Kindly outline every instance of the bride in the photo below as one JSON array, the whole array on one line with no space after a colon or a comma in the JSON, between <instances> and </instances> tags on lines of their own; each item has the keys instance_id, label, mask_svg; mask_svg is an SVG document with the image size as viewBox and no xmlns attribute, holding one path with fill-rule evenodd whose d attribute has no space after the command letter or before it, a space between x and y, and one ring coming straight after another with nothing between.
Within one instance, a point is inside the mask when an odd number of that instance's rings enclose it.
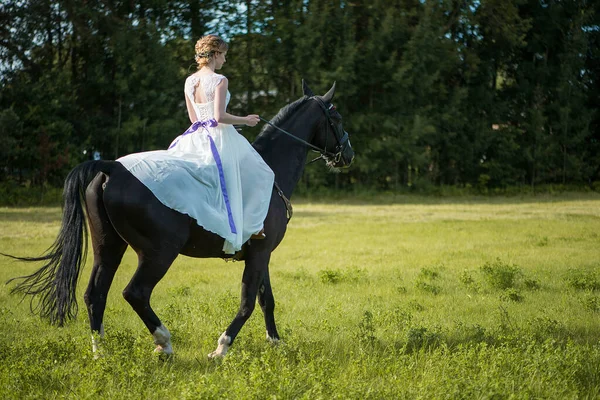
<instances>
[{"instance_id":1,"label":"bride","mask_svg":"<svg viewBox=\"0 0 600 400\"><path fill-rule=\"evenodd\" d=\"M215 72L221 68L226 61L228 46L224 40L214 35L207 35L196 42L195 48L198 71L186 79L184 89L187 109L192 126L172 142L168 149L128 155L117 160L122 164L138 179L166 206L192 217L203 228L220 236L225 239L223 253L234 254L247 240L264 238L263 225L268 209L274 182L274 173L245 138L239 134L232 124L243 124L254 127L259 121L258 115L252 114L243 117L233 115L225 111L230 99L227 77Z\"/></svg>"}]
</instances>

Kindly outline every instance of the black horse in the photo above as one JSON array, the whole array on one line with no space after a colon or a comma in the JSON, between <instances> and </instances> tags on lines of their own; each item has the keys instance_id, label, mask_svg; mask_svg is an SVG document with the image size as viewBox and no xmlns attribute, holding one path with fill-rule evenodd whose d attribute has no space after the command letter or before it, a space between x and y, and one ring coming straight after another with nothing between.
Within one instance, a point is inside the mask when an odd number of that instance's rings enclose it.
<instances>
[{"instance_id":1,"label":"black horse","mask_svg":"<svg viewBox=\"0 0 600 400\"><path fill-rule=\"evenodd\" d=\"M48 318L52 324L62 325L77 314L75 291L81 268L86 258L87 244L87 229L84 210L85 205L92 240L94 263L85 297L92 332L104 336L103 319L109 287L128 245L137 252L139 263L136 272L122 294L143 321L153 336L157 352L172 354L170 335L150 306L150 298L153 290L179 254L200 258L218 257L224 259L232 256L222 253L223 239L205 230L190 217L166 207L140 182L117 161L88 161L74 168L67 177L64 185L62 226L55 242L45 255L38 257L13 257L25 261L45 261L45 265L33 274L15 279L23 279L12 291L38 297L37 309L42 317ZM266 240L251 240L243 248L244 270L242 280L241 304L238 313L218 341L218 348L208 356L224 356L252 312L257 298L264 315L268 341L279 341L274 316L274 301L268 267L272 251L282 242L287 227L289 208L287 202L302 175L309 147L319 149L327 164L333 168L349 166L354 156L347 134L342 127L341 117L331 102L335 91L335 85L323 96L315 96L303 81L303 97L282 109L269 125L265 126L253 145L274 172L279 188L274 188L264 226ZM93 351L97 350L96 335L93 334Z\"/></svg>"}]
</instances>

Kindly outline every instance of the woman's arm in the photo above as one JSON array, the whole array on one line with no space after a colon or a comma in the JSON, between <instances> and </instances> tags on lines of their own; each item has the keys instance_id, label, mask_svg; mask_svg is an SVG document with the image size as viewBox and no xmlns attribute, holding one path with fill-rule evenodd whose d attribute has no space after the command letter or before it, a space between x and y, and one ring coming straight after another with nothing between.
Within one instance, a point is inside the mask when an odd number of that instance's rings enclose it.
<instances>
[{"instance_id":1,"label":"woman's arm","mask_svg":"<svg viewBox=\"0 0 600 400\"><path fill-rule=\"evenodd\" d=\"M214 103L214 115L218 123L229 124L244 124L250 126L254 126L258 123L259 119L258 115L252 114L242 117L233 115L226 112L226 99L228 84L227 78L223 78L216 88Z\"/></svg>"}]
</instances>

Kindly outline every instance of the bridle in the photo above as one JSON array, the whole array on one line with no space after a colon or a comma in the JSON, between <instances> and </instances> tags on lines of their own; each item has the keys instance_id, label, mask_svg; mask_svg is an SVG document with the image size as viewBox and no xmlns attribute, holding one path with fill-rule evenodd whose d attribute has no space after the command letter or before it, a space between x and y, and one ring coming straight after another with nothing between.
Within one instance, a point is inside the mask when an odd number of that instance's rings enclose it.
<instances>
[{"instance_id":1,"label":"bridle","mask_svg":"<svg viewBox=\"0 0 600 400\"><path fill-rule=\"evenodd\" d=\"M275 125L269 121L259 116L260 120L264 122L285 134L309 147L315 151L320 153L320 156L309 162L311 163L320 159L324 159L328 161L332 159L334 163L338 163L341 159L343 153L350 145L349 134L340 127L339 124L334 124L331 118L330 111L336 108L331 103L328 108L322 99L316 96L308 97L309 100L315 100L323 111L327 119L327 132L325 142L325 146L323 149L308 142L298 137ZM333 153L327 149L327 141L329 137L329 128L331 128L338 143Z\"/></svg>"}]
</instances>

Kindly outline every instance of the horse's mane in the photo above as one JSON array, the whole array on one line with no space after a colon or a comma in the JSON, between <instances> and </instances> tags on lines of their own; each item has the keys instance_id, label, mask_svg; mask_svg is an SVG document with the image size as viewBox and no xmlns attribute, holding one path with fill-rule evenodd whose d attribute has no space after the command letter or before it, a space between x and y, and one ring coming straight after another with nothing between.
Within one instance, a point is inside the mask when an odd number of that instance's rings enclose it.
<instances>
[{"instance_id":1,"label":"horse's mane","mask_svg":"<svg viewBox=\"0 0 600 400\"><path fill-rule=\"evenodd\" d=\"M306 102L310 98L307 96L303 96L297 100L281 108L274 118L270 121L273 125L278 126L280 125L294 113L300 106ZM275 128L269 124L265 124L263 128L257 137L255 143L262 137L268 136Z\"/></svg>"}]
</instances>

